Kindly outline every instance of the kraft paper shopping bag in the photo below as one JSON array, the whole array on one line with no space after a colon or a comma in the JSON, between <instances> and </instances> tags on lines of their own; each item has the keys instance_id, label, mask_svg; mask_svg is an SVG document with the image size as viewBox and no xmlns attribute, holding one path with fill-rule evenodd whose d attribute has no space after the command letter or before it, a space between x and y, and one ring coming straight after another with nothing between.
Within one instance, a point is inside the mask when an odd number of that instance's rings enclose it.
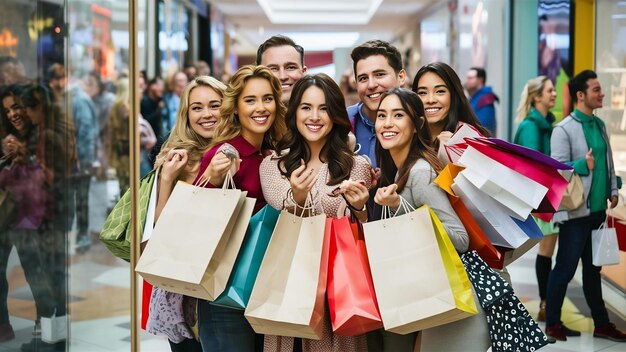
<instances>
[{"instance_id":1,"label":"kraft paper shopping bag","mask_svg":"<svg viewBox=\"0 0 626 352\"><path fill-rule=\"evenodd\" d=\"M287 336L315 339L321 339L325 307L325 295L327 278L330 229L330 220L326 221L326 215L303 217L295 215L283 210L279 217L260 268L244 315L254 330L260 334Z\"/></svg>"},{"instance_id":2,"label":"kraft paper shopping bag","mask_svg":"<svg viewBox=\"0 0 626 352\"><path fill-rule=\"evenodd\" d=\"M460 313L455 297L455 293L451 283L441 254L429 208L425 206L397 216L363 224L366 244L374 285L383 322L385 329L394 333L405 334L444 324L468 316Z\"/></svg>"},{"instance_id":3,"label":"kraft paper shopping bag","mask_svg":"<svg viewBox=\"0 0 626 352\"><path fill-rule=\"evenodd\" d=\"M136 267L136 271L145 279L152 284L168 291L213 301L223 291L232 267L228 270L217 270L216 260L221 260L232 234L241 241L250 216L249 209L251 200L247 199L244 192L234 189L211 189L195 186L179 181L172 192L156 224L151 237Z\"/></svg>"}]
</instances>

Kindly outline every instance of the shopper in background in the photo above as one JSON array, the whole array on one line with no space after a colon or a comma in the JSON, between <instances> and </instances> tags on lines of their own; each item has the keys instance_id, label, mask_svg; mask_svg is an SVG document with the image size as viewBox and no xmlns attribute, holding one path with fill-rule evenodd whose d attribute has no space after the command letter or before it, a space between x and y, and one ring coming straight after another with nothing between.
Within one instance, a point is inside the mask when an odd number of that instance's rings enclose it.
<instances>
[{"instance_id":1,"label":"shopper in background","mask_svg":"<svg viewBox=\"0 0 626 352\"><path fill-rule=\"evenodd\" d=\"M602 268L593 265L591 237L592 231L599 228L606 218L607 201L611 202L608 208L614 208L618 201L618 188L611 148L605 126L601 119L594 115L593 111L603 106L604 93L595 72L585 69L569 81L569 89L572 100L577 101L577 109L554 127L551 139L551 155L554 159L572 165L576 173L580 175L585 189L585 201L579 208L565 212L565 218L559 226L559 236L556 262L548 280L546 307L546 334L560 341L566 341L568 336L580 336L580 332L569 329L561 322L561 311L568 284L574 275L580 259L582 263L583 291L595 325L593 336L626 343L626 334L615 327L610 321L603 299L600 272Z\"/></svg>"},{"instance_id":2,"label":"shopper in background","mask_svg":"<svg viewBox=\"0 0 626 352\"><path fill-rule=\"evenodd\" d=\"M553 129L552 125L555 121L555 117L550 111L555 105L557 94L552 82L547 76L539 76L528 81L522 91L517 112L517 119L520 123L515 134L514 143L536 150L550 156L550 139ZM540 241L535 264L540 300L539 312L537 317L537 321L545 321L546 293L549 275L552 268L552 259L558 236L558 228L552 221L547 222L533 216L545 237Z\"/></svg>"},{"instance_id":3,"label":"shopper in background","mask_svg":"<svg viewBox=\"0 0 626 352\"><path fill-rule=\"evenodd\" d=\"M259 46L256 57L256 64L267 66L280 81L282 94L281 97L282 104L288 105L292 90L295 83L306 74L307 68L304 64L304 49L295 43L291 38L281 35L277 35L271 37Z\"/></svg>"},{"instance_id":4,"label":"shopper in background","mask_svg":"<svg viewBox=\"0 0 626 352\"><path fill-rule=\"evenodd\" d=\"M412 89L421 99L423 103L426 117L436 150L441 143L447 142L458 127L459 122L467 123L475 128L485 136L490 136L489 132L477 119L463 91L460 79L456 73L448 64L441 62L434 62L421 67L418 71L413 81Z\"/></svg>"},{"instance_id":5,"label":"shopper in background","mask_svg":"<svg viewBox=\"0 0 626 352\"><path fill-rule=\"evenodd\" d=\"M480 67L473 67L467 72L465 86L470 98L470 104L480 123L494 136L496 135L497 121L494 103L499 102L498 96L493 92L492 87L486 85L486 81L487 77L485 69Z\"/></svg>"}]
</instances>

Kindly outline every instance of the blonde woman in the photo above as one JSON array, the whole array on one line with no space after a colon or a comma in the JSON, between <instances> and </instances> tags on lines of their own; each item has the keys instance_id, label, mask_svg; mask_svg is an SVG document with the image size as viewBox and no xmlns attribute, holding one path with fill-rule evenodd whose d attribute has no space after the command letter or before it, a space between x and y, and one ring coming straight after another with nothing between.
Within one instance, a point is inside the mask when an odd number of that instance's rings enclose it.
<instances>
[{"instance_id":1,"label":"blonde woman","mask_svg":"<svg viewBox=\"0 0 626 352\"><path fill-rule=\"evenodd\" d=\"M238 188L247 192L248 196L256 199L254 213L266 204L261 185L259 168L265 153L276 149L275 145L285 132L285 108L281 101L281 83L266 66L242 66L233 76L225 93L221 111L222 117L215 130L215 136L210 149L203 155L197 182L208 181L207 187L221 187L228 171L234 169L233 181ZM199 328L201 341L204 351L253 351L262 344L261 336L256 335L244 316L243 311L211 305L206 301L200 301L198 307ZM230 158L220 149L226 142L237 150L240 159Z\"/></svg>"},{"instance_id":2,"label":"blonde woman","mask_svg":"<svg viewBox=\"0 0 626 352\"><path fill-rule=\"evenodd\" d=\"M159 178L157 202L155 213L156 222L178 180L192 183L197 175L202 157L213 138L216 125L221 118L220 109L222 104L223 94L226 86L213 77L205 76L199 76L194 79L184 88L174 127L157 157L155 164L156 169L161 168ZM146 330L154 334L167 335L172 352L185 351L202 352L201 345L195 339L190 327L194 322L196 299L163 291L155 287L150 301L150 311Z\"/></svg>"},{"instance_id":3,"label":"blonde woman","mask_svg":"<svg viewBox=\"0 0 626 352\"><path fill-rule=\"evenodd\" d=\"M517 112L517 120L521 121L514 138L514 143L539 151L550 156L550 140L555 117L550 111L555 105L557 93L552 82L547 76L539 76L528 81L522 92ZM540 309L537 317L537 321L545 321L545 310L548 279L552 266L552 257L558 237L558 230L552 222L546 222L538 218L534 218L545 237L540 243L535 265L540 297Z\"/></svg>"}]
</instances>

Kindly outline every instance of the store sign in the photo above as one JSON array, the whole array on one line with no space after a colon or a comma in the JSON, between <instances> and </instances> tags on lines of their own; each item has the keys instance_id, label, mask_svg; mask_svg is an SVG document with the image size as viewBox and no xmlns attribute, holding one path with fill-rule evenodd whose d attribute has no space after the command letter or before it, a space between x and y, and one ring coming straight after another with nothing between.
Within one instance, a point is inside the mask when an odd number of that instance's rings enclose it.
<instances>
[{"instance_id":1,"label":"store sign","mask_svg":"<svg viewBox=\"0 0 626 352\"><path fill-rule=\"evenodd\" d=\"M19 38L15 37L9 29L5 27L0 33L0 54L4 55L15 56L17 55L16 50L15 50L19 43Z\"/></svg>"}]
</instances>

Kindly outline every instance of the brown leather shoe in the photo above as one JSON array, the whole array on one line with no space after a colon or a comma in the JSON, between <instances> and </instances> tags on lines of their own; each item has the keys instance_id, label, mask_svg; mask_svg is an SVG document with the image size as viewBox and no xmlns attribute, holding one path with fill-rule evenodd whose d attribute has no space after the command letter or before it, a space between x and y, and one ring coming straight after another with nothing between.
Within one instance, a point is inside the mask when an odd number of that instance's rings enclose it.
<instances>
[{"instance_id":1,"label":"brown leather shoe","mask_svg":"<svg viewBox=\"0 0 626 352\"><path fill-rule=\"evenodd\" d=\"M545 311L546 305L546 301L541 299L539 311L538 312L537 321L541 322L545 322L546 316L546 309Z\"/></svg>"},{"instance_id":2,"label":"brown leather shoe","mask_svg":"<svg viewBox=\"0 0 626 352\"><path fill-rule=\"evenodd\" d=\"M616 328L615 324L611 323L608 323L604 325L596 328L595 327L593 336L595 337L608 339L613 341L620 342L626 342L626 334Z\"/></svg>"},{"instance_id":3,"label":"brown leather shoe","mask_svg":"<svg viewBox=\"0 0 626 352\"><path fill-rule=\"evenodd\" d=\"M5 342L11 340L15 338L15 335L12 326L8 323L3 323L5 324L0 324L0 342Z\"/></svg>"},{"instance_id":4,"label":"brown leather shoe","mask_svg":"<svg viewBox=\"0 0 626 352\"><path fill-rule=\"evenodd\" d=\"M581 334L580 332L570 329L562 324L558 323L557 324L553 324L547 327L545 332L547 336L555 339L561 341L566 341L568 336L580 336Z\"/></svg>"}]
</instances>

